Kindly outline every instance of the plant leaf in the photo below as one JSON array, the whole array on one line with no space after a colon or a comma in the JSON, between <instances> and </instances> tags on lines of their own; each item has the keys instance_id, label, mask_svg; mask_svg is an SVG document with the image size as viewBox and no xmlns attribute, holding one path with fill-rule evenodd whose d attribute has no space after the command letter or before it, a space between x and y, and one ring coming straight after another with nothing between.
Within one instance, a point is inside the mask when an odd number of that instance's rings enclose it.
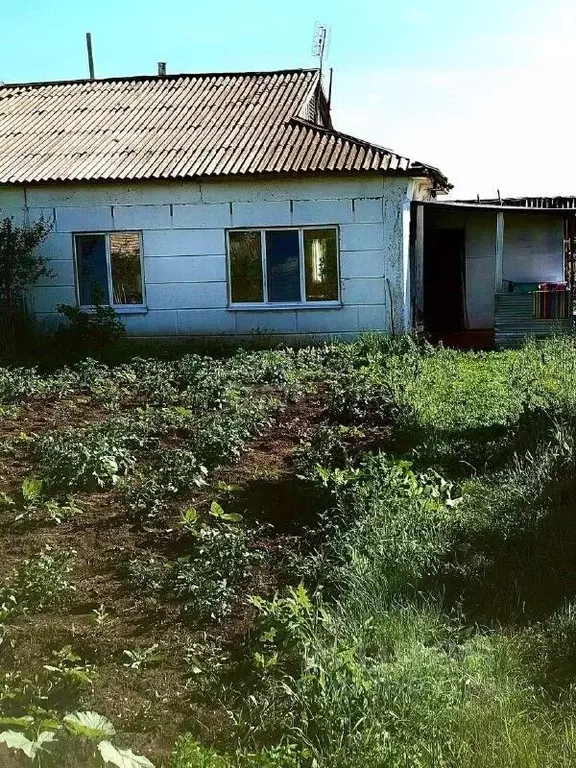
<instances>
[{"instance_id":1,"label":"plant leaf","mask_svg":"<svg viewBox=\"0 0 576 768\"><path fill-rule=\"evenodd\" d=\"M116 748L113 744L108 741L103 741L98 744L98 749L104 762L107 764L111 763L119 768L155 768L153 764L146 757L136 755L130 750L123 750Z\"/></svg>"},{"instance_id":2,"label":"plant leaf","mask_svg":"<svg viewBox=\"0 0 576 768\"><path fill-rule=\"evenodd\" d=\"M15 731L8 730L4 732L0 733L0 743L5 743L8 748L21 750L29 758L34 759L36 755L44 743L50 742L54 740L55 736L51 731L44 731L39 734L36 741L32 741L23 734Z\"/></svg>"},{"instance_id":3,"label":"plant leaf","mask_svg":"<svg viewBox=\"0 0 576 768\"><path fill-rule=\"evenodd\" d=\"M41 496L43 487L43 481L37 478L31 477L25 479L22 484L22 494L24 501L29 502L38 501Z\"/></svg>"},{"instance_id":4,"label":"plant leaf","mask_svg":"<svg viewBox=\"0 0 576 768\"><path fill-rule=\"evenodd\" d=\"M220 504L215 501L213 501L210 508L209 513L213 516L225 521L230 522L241 522L244 518L238 513L226 513L223 509Z\"/></svg>"},{"instance_id":5,"label":"plant leaf","mask_svg":"<svg viewBox=\"0 0 576 768\"><path fill-rule=\"evenodd\" d=\"M34 718L31 716L16 717L2 716L0 719L0 726L8 726L21 727L25 728L29 726L34 722Z\"/></svg>"},{"instance_id":6,"label":"plant leaf","mask_svg":"<svg viewBox=\"0 0 576 768\"><path fill-rule=\"evenodd\" d=\"M33 744L33 752L34 750L33 758L37 753L41 748L44 743L52 742L55 738L55 734L51 731L42 731L38 736L37 740Z\"/></svg>"},{"instance_id":7,"label":"plant leaf","mask_svg":"<svg viewBox=\"0 0 576 768\"><path fill-rule=\"evenodd\" d=\"M115 734L115 729L111 722L103 716L93 711L78 711L64 717L63 721L68 730L72 733L96 740L101 739L106 736L111 736Z\"/></svg>"},{"instance_id":8,"label":"plant leaf","mask_svg":"<svg viewBox=\"0 0 576 768\"><path fill-rule=\"evenodd\" d=\"M28 739L24 734L15 731L10 730L0 733L0 743L4 743L9 749L18 749L24 752L29 757L33 757L33 742Z\"/></svg>"},{"instance_id":9,"label":"plant leaf","mask_svg":"<svg viewBox=\"0 0 576 768\"><path fill-rule=\"evenodd\" d=\"M243 516L239 513L223 513L225 514L221 515L221 519L228 522L232 522L237 523L242 521L243 520Z\"/></svg>"},{"instance_id":10,"label":"plant leaf","mask_svg":"<svg viewBox=\"0 0 576 768\"><path fill-rule=\"evenodd\" d=\"M198 519L198 515L197 510L193 507L189 507L182 512L181 519L182 523L188 525L192 525L196 523Z\"/></svg>"},{"instance_id":11,"label":"plant leaf","mask_svg":"<svg viewBox=\"0 0 576 768\"><path fill-rule=\"evenodd\" d=\"M209 512L212 516L220 518L221 517L225 514L223 509L220 504L219 504L215 501L214 500L211 504Z\"/></svg>"}]
</instances>

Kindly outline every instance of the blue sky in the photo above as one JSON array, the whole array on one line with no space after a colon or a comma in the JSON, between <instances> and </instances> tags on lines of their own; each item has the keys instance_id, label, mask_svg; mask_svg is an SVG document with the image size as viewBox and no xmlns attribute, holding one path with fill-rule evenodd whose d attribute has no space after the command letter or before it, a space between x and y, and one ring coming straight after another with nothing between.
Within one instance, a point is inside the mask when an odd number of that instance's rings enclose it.
<instances>
[{"instance_id":1,"label":"blue sky","mask_svg":"<svg viewBox=\"0 0 576 768\"><path fill-rule=\"evenodd\" d=\"M223 0L201 3L190 0L101 0L92 4L71 0L0 0L0 80L7 82L76 78L86 76L85 31L92 31L97 76L155 73L157 60L166 60L169 72L185 72L266 69L315 65L311 53L313 26L318 19L331 28L327 65L334 67L334 122L343 130L388 146L403 154L440 166L456 185L456 196L511 194L576 194L576 151L573 147L575 109L565 95L573 90L576 50L571 37L576 24L576 4L571 0L481 0L353 0L293 0L289 3L254 0L245 3Z\"/></svg>"}]
</instances>

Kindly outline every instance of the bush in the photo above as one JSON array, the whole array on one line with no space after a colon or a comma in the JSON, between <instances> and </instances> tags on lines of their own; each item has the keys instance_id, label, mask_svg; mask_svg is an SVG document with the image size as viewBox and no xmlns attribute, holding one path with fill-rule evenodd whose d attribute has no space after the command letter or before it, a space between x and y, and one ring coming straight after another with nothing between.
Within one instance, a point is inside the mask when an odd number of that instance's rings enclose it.
<instances>
[{"instance_id":1,"label":"bush","mask_svg":"<svg viewBox=\"0 0 576 768\"><path fill-rule=\"evenodd\" d=\"M56 310L68 320L68 325L61 324L57 333L57 340L71 351L80 351L84 353L95 353L103 351L115 345L126 336L126 329L120 318L114 309L109 306L98 304L94 306L93 310L86 311L74 306L63 304L59 304Z\"/></svg>"},{"instance_id":2,"label":"bush","mask_svg":"<svg viewBox=\"0 0 576 768\"><path fill-rule=\"evenodd\" d=\"M53 272L49 266L49 261L37 253L38 246L45 240L52 228L51 223L41 220L31 225L15 226L13 218L6 218L0 221L0 353L9 359L21 359L37 346L38 333L32 316L28 313L25 300L26 292L37 283L40 278L53 276Z\"/></svg>"},{"instance_id":3,"label":"bush","mask_svg":"<svg viewBox=\"0 0 576 768\"><path fill-rule=\"evenodd\" d=\"M36 249L48 236L52 228L52 223L41 220L32 225L19 227L15 226L13 218L9 217L0 222L0 298L4 304L13 307L16 301L21 299L27 289L32 286L42 277L51 277L53 273L49 266L49 260L37 254Z\"/></svg>"}]
</instances>

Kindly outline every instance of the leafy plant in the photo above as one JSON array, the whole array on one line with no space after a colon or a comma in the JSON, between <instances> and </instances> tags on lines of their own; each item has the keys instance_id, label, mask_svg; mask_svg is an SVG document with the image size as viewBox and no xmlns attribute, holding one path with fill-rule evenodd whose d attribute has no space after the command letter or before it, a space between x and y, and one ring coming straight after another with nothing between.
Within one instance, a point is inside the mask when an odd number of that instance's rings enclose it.
<instances>
[{"instance_id":1,"label":"leafy plant","mask_svg":"<svg viewBox=\"0 0 576 768\"><path fill-rule=\"evenodd\" d=\"M230 526L214 527L203 525L195 531L192 553L176 560L171 577L174 591L184 602L185 610L197 620L209 618L218 618L230 612L233 599L237 596L240 586L248 577L250 565L258 559L259 555L250 546L250 536L242 530L233 530Z\"/></svg>"},{"instance_id":2,"label":"leafy plant","mask_svg":"<svg viewBox=\"0 0 576 768\"><path fill-rule=\"evenodd\" d=\"M144 438L137 428L119 421L80 429L64 429L45 436L36 443L35 452L39 459L45 481L50 488L92 489L96 487L109 487L114 485L133 468L136 462L134 450L143 444Z\"/></svg>"},{"instance_id":3,"label":"leafy plant","mask_svg":"<svg viewBox=\"0 0 576 768\"><path fill-rule=\"evenodd\" d=\"M72 696L82 689L91 687L96 673L95 669L90 665L82 662L82 658L75 653L70 645L68 645L57 651L52 651L53 663L44 665L44 669L50 673L51 688L58 685L66 697Z\"/></svg>"},{"instance_id":4,"label":"leafy plant","mask_svg":"<svg viewBox=\"0 0 576 768\"><path fill-rule=\"evenodd\" d=\"M158 664L162 661L164 657L163 654L158 652L158 644L155 644L147 648L138 648L130 650L124 650L123 653L127 660L123 665L133 670L139 670L146 667Z\"/></svg>"},{"instance_id":5,"label":"leafy plant","mask_svg":"<svg viewBox=\"0 0 576 768\"><path fill-rule=\"evenodd\" d=\"M161 591L165 588L170 575L172 565L167 559L155 554L150 553L138 556L131 559L128 564L128 575L132 583L146 593L152 593Z\"/></svg>"},{"instance_id":6,"label":"leafy plant","mask_svg":"<svg viewBox=\"0 0 576 768\"><path fill-rule=\"evenodd\" d=\"M160 465L148 472L144 478L138 478L126 492L126 499L133 513L137 518L142 520L154 518L164 511L169 500L193 488L199 488L206 485L207 468L200 463L195 454L183 449L176 448L162 451Z\"/></svg>"},{"instance_id":7,"label":"leafy plant","mask_svg":"<svg viewBox=\"0 0 576 768\"><path fill-rule=\"evenodd\" d=\"M43 754L59 759L78 755L78 751L87 755L91 765L112 765L118 768L154 768L153 764L145 757L134 754L131 750L118 748L109 739L115 735L115 729L111 722L101 715L92 711L79 711L64 716L61 721L51 722L49 730L36 731L27 718L25 723L13 720L14 724L23 726L24 731L11 730L0 733L0 743L4 743L9 749L21 751L27 757L39 765Z\"/></svg>"},{"instance_id":8,"label":"leafy plant","mask_svg":"<svg viewBox=\"0 0 576 768\"><path fill-rule=\"evenodd\" d=\"M83 511L72 497L65 500L59 500L52 498L45 498L45 485L44 480L30 476L23 481L21 491L15 498L9 497L5 494L0 494L0 505L13 508L15 522L24 520L29 521L47 519L59 524L74 517Z\"/></svg>"},{"instance_id":9,"label":"leafy plant","mask_svg":"<svg viewBox=\"0 0 576 768\"><path fill-rule=\"evenodd\" d=\"M8 584L0 589L0 600L3 604L3 610L9 612L37 613L52 608L64 605L75 589L69 577L72 571L71 562L71 553L65 552L57 552L53 553L47 549L39 554L36 558L24 560L23 565L13 571Z\"/></svg>"},{"instance_id":10,"label":"leafy plant","mask_svg":"<svg viewBox=\"0 0 576 768\"><path fill-rule=\"evenodd\" d=\"M113 307L97 302L91 310L83 310L76 306L61 304L57 305L57 311L65 317L68 323L61 325L58 332L60 341L73 349L87 353L98 353L115 345L126 336L126 329L120 317Z\"/></svg>"},{"instance_id":11,"label":"leafy plant","mask_svg":"<svg viewBox=\"0 0 576 768\"><path fill-rule=\"evenodd\" d=\"M13 305L15 300L23 295L26 289L34 285L40 278L54 276L48 260L37 252L38 247L45 241L52 229L52 223L42 220L38 221L32 225L16 226L13 218L9 217L0 221L0 299L9 306Z\"/></svg>"},{"instance_id":12,"label":"leafy plant","mask_svg":"<svg viewBox=\"0 0 576 768\"><path fill-rule=\"evenodd\" d=\"M55 734L51 731L42 731L36 734L34 738L30 739L20 732L9 730L0 733L0 743L4 743L10 749L22 751L26 757L29 757L33 762L41 752L49 752L49 750L44 746L52 742L55 738Z\"/></svg>"},{"instance_id":13,"label":"leafy plant","mask_svg":"<svg viewBox=\"0 0 576 768\"><path fill-rule=\"evenodd\" d=\"M299 470L305 477L314 474L315 469L319 466L330 469L335 468L343 468L350 464L354 455L354 446L365 437L364 431L356 427L352 427L339 424L322 424L312 438L297 448L294 453L295 462Z\"/></svg>"},{"instance_id":14,"label":"leafy plant","mask_svg":"<svg viewBox=\"0 0 576 768\"><path fill-rule=\"evenodd\" d=\"M100 606L96 609L92 609L93 614L94 612L96 625L101 628L105 626L110 620L110 615L105 609L104 604L100 604Z\"/></svg>"}]
</instances>

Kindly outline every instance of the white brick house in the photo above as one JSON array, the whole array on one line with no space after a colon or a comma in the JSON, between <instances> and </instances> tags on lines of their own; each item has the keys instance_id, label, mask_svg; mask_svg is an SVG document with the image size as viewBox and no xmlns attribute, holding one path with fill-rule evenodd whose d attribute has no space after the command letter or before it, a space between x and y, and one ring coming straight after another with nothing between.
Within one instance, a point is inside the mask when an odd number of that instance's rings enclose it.
<instances>
[{"instance_id":1,"label":"white brick house","mask_svg":"<svg viewBox=\"0 0 576 768\"><path fill-rule=\"evenodd\" d=\"M40 323L57 322L56 305L66 303L89 307L96 296L116 307L131 334L144 337L246 334L258 329L281 335L352 335L364 330L403 331L411 326L410 251L411 204L415 200L429 200L448 186L440 171L334 131L316 70L292 70L272 73L164 76L0 87L0 217L13 216L17 222L51 219L55 226L44 247L56 276L35 288L30 300Z\"/></svg>"}]
</instances>

